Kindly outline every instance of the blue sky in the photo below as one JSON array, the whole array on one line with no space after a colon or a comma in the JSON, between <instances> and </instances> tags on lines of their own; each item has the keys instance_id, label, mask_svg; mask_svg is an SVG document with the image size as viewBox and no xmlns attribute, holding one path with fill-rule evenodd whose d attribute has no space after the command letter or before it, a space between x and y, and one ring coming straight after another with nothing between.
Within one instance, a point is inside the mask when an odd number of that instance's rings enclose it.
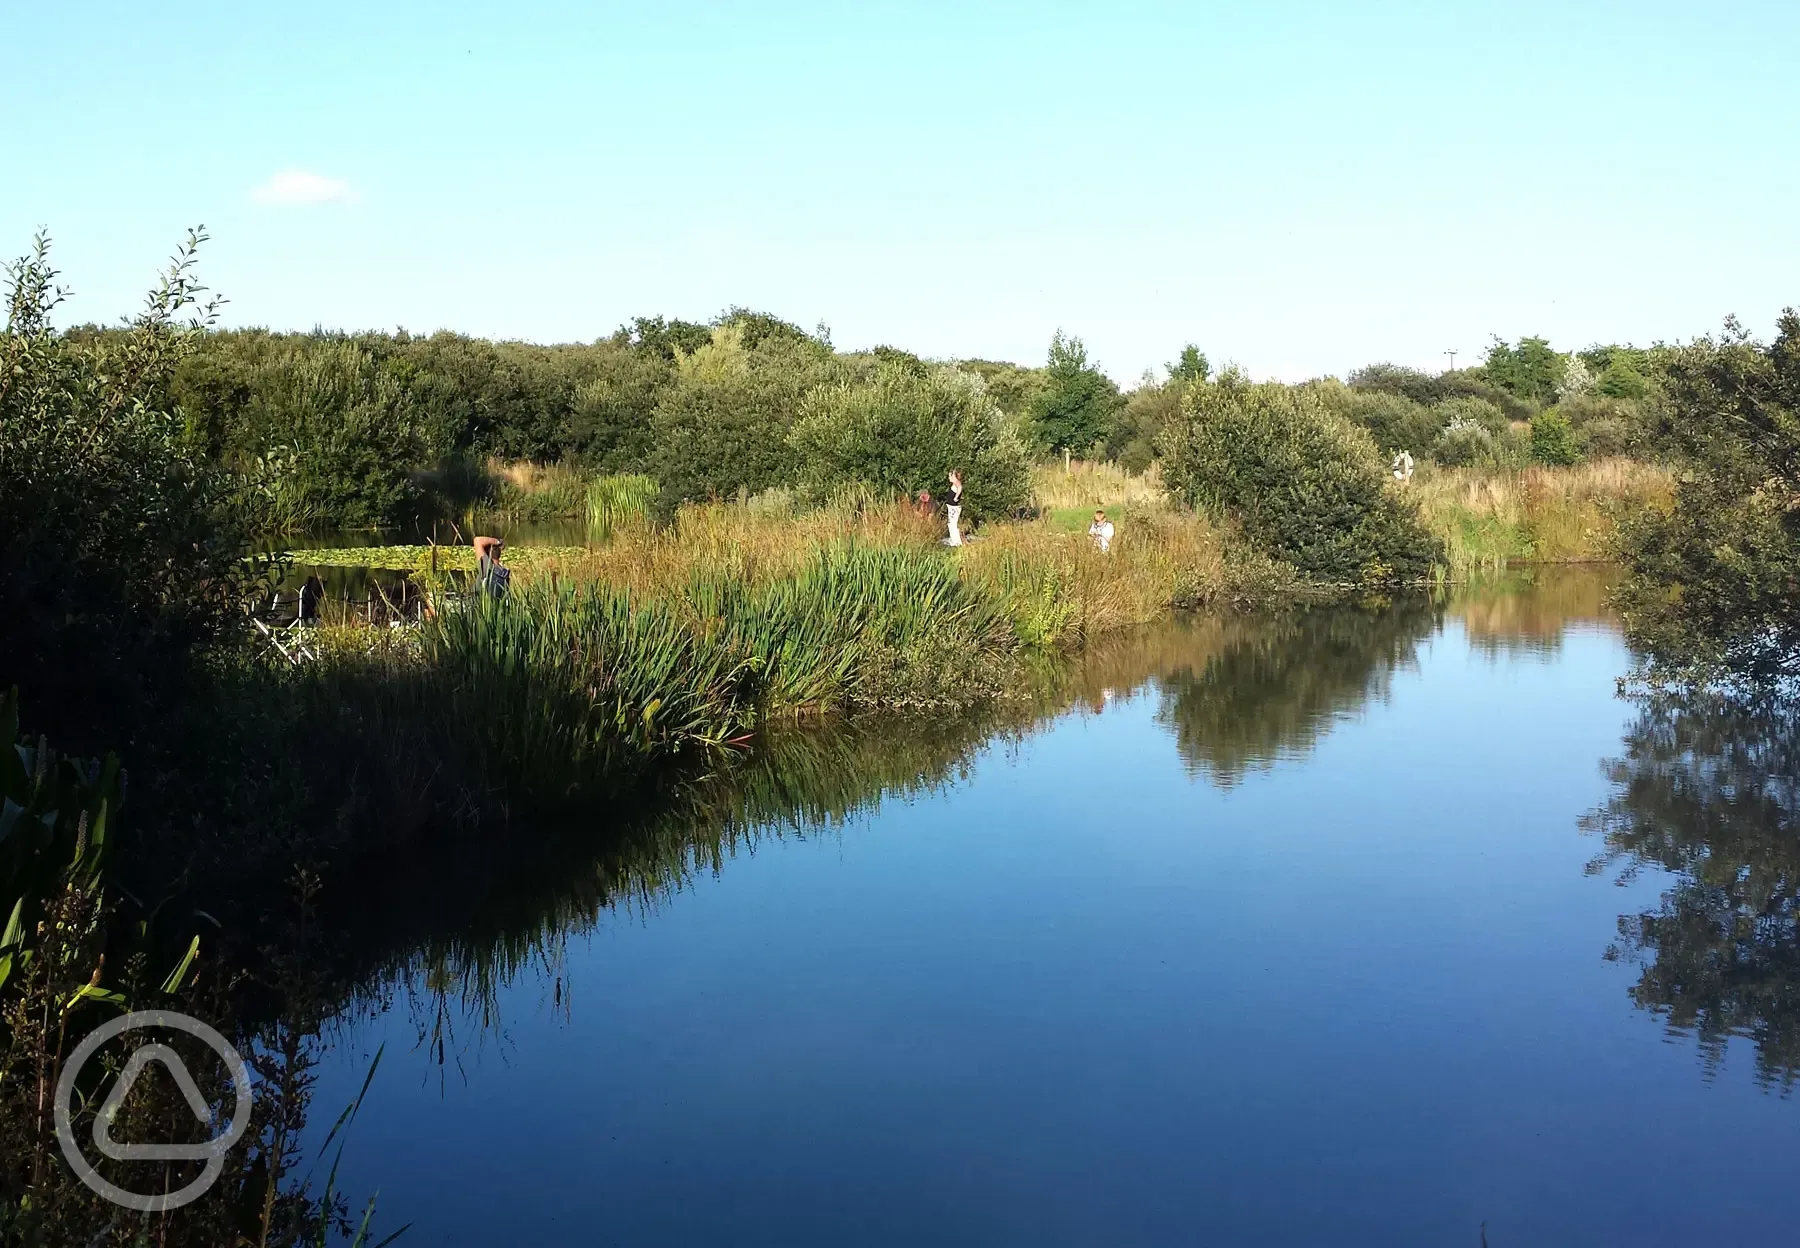
<instances>
[{"instance_id":1,"label":"blue sky","mask_svg":"<svg viewBox=\"0 0 1800 1248\"><path fill-rule=\"evenodd\" d=\"M1383 359L1438 368L1452 347L1471 361L1493 335L1547 334L1558 346L1692 337L1734 312L1758 332L1799 295L1800 3L1313 3L1014 5L747 4L26 4L0 0L12 121L0 138L0 245L15 255L47 224L74 298L65 319L110 321L130 311L186 225L207 224L204 276L229 299L228 324L460 331L547 341L593 339L637 313L705 318L735 303L830 327L840 348L892 343L926 354L1039 361L1058 326L1083 336L1101 365L1124 383L1192 342L1259 375L1295 380Z\"/></svg>"}]
</instances>

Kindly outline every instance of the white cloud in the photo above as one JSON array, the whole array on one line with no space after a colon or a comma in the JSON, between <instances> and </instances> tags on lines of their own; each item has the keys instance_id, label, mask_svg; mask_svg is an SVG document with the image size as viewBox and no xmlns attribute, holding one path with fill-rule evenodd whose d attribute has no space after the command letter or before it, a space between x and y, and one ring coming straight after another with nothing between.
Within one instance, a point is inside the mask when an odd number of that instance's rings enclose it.
<instances>
[{"instance_id":1,"label":"white cloud","mask_svg":"<svg viewBox=\"0 0 1800 1248\"><path fill-rule=\"evenodd\" d=\"M285 170L274 174L269 179L252 190L252 198L259 203L285 205L355 202L360 196L346 181L302 170Z\"/></svg>"}]
</instances>

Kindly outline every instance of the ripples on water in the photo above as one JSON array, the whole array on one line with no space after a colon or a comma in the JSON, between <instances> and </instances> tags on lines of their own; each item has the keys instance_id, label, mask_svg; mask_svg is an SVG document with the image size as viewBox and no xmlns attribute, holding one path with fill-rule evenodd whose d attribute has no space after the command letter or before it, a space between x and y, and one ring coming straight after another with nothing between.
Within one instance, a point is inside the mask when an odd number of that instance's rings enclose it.
<instances>
[{"instance_id":1,"label":"ripples on water","mask_svg":"<svg viewBox=\"0 0 1800 1248\"><path fill-rule=\"evenodd\" d=\"M1791 1233L1800 1203L1790 1164L1800 1144L1800 962L1795 718L1781 708L1615 696L1631 661L1603 607L1604 578L1572 572L1439 602L1413 599L1268 621L1189 619L1115 640L1044 676L1032 697L982 718L864 721L777 735L730 773L694 781L654 804L394 868L339 905L356 998L334 1025L322 1105L352 1094L377 1043L388 1053L344 1164L350 1190L381 1190L384 1219L424 1243L1042 1243L1471 1244L1612 1244L1720 1244Z\"/></svg>"}]
</instances>

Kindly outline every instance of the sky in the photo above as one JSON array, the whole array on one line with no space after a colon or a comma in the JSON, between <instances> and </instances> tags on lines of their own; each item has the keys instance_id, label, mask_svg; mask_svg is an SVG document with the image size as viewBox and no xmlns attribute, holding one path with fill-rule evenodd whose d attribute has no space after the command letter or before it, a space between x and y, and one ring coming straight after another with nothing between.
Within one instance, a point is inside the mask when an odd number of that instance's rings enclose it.
<instances>
[{"instance_id":1,"label":"sky","mask_svg":"<svg viewBox=\"0 0 1800 1248\"><path fill-rule=\"evenodd\" d=\"M1100 366L1125 385L1193 344L1257 377L1298 380L1384 360L1431 369L1474 362L1494 336L1545 335L1562 350L1599 341L1678 341L1713 331L1731 313L1761 335L1800 294L1800 2L1519 3L1265 0L1227 4L531 3L37 4L0 0L11 121L0 133L0 253L19 256L45 226L72 297L63 321L113 321L132 312L187 226L206 225L202 278L228 300L224 324L457 332L541 341L593 340L639 314L703 320L734 304L829 328L840 349L896 344L924 355L1040 362L1058 328L1083 338Z\"/></svg>"}]
</instances>

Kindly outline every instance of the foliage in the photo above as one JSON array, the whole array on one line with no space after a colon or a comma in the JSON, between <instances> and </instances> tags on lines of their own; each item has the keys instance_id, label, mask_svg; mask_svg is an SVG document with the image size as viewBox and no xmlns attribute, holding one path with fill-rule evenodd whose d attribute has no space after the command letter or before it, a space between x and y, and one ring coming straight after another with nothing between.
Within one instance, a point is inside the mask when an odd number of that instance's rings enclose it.
<instances>
[{"instance_id":1,"label":"foliage","mask_svg":"<svg viewBox=\"0 0 1800 1248\"><path fill-rule=\"evenodd\" d=\"M590 533L598 540L608 540L619 528L645 522L652 512L659 489L654 479L641 474L599 476L589 486L586 502L586 514Z\"/></svg>"},{"instance_id":2,"label":"foliage","mask_svg":"<svg viewBox=\"0 0 1800 1248\"><path fill-rule=\"evenodd\" d=\"M1754 1047L1757 1082L1788 1093L1800 1080L1800 825L1800 711L1791 692L1747 696L1706 689L1664 690L1639 696L1639 717L1626 733L1623 754L1606 766L1614 790L1606 803L1582 820L1584 830L1604 838L1604 849L1588 869L1595 874L1620 863L1622 883L1648 868L1670 880L1656 909L1621 916L1609 959L1636 962L1642 970L1630 993L1635 1005L1664 1017L1671 1033L1693 1037L1713 1070L1724 1064L1733 1037L1747 1037Z\"/></svg>"},{"instance_id":3,"label":"foliage","mask_svg":"<svg viewBox=\"0 0 1800 1248\"><path fill-rule=\"evenodd\" d=\"M1373 394L1387 394L1400 397L1422 406L1430 406L1449 396L1450 392L1441 380L1422 371L1390 363L1380 363L1366 366L1350 374L1347 385L1353 390Z\"/></svg>"},{"instance_id":4,"label":"foliage","mask_svg":"<svg viewBox=\"0 0 1800 1248\"><path fill-rule=\"evenodd\" d=\"M1127 395L1112 424L1105 443L1105 455L1129 472L1140 473L1151 467L1157 453L1157 446L1162 430L1179 412L1182 394L1189 385L1198 383L1193 376L1176 373L1160 384L1147 374L1141 383ZM1205 366L1203 357L1195 367Z\"/></svg>"},{"instance_id":5,"label":"foliage","mask_svg":"<svg viewBox=\"0 0 1800 1248\"><path fill-rule=\"evenodd\" d=\"M1679 457L1674 507L1641 516L1624 534L1623 548L1631 575L1622 600L1628 632L1664 667L1703 667L1757 680L1800 672L1800 315L1789 309L1778 319L1776 340L1765 348L1731 321L1718 341L1700 340L1669 360L1663 383L1668 402L1651 434Z\"/></svg>"},{"instance_id":6,"label":"foliage","mask_svg":"<svg viewBox=\"0 0 1800 1248\"><path fill-rule=\"evenodd\" d=\"M828 377L830 357L814 342L769 332L754 348L743 326L734 322L716 329L707 345L677 357L677 378L660 398L652 420L652 470L668 503L753 494L791 481L789 437L807 391Z\"/></svg>"},{"instance_id":7,"label":"foliage","mask_svg":"<svg viewBox=\"0 0 1800 1248\"><path fill-rule=\"evenodd\" d=\"M1333 582L1417 580L1427 576L1443 554L1441 544L1421 527L1412 505L1388 489L1383 461L1368 435L1326 409L1314 392L1271 385L1230 384L1192 388L1185 398L1181 419L1164 435L1164 466L1171 491L1191 504L1234 520L1259 545L1309 576Z\"/></svg>"},{"instance_id":8,"label":"foliage","mask_svg":"<svg viewBox=\"0 0 1800 1248\"><path fill-rule=\"evenodd\" d=\"M1517 398L1536 405L1544 405L1555 401L1564 374L1565 359L1551 348L1546 340L1540 337L1524 337L1514 346L1496 336L1489 349L1482 370L1485 380Z\"/></svg>"},{"instance_id":9,"label":"foliage","mask_svg":"<svg viewBox=\"0 0 1800 1248\"><path fill-rule=\"evenodd\" d=\"M19 684L48 727L79 744L98 744L97 716L104 710L106 736L122 736L181 684L192 647L226 627L256 569L242 561L243 511L235 485L200 453L167 399L171 376L214 314L216 302L203 305L193 266L203 234L194 232L128 329L89 340L56 335L49 315L63 296L41 235L32 254L9 268L8 318L0 339L0 586L0 681Z\"/></svg>"},{"instance_id":10,"label":"foliage","mask_svg":"<svg viewBox=\"0 0 1800 1248\"><path fill-rule=\"evenodd\" d=\"M1651 465L1618 458L1587 462L1571 468L1529 467L1519 470L1484 466L1422 470L1411 489L1426 527L1445 541L1450 572L1461 578L1477 571L1498 571L1519 563L1595 562L1609 559L1620 525L1639 510L1666 505L1672 482L1666 472Z\"/></svg>"},{"instance_id":11,"label":"foliage","mask_svg":"<svg viewBox=\"0 0 1800 1248\"><path fill-rule=\"evenodd\" d=\"M974 373L983 379L989 395L1015 427L1021 427L1027 422L1032 405L1047 383L1045 370L1009 363L974 359L956 361L956 366L963 371Z\"/></svg>"},{"instance_id":12,"label":"foliage","mask_svg":"<svg viewBox=\"0 0 1800 1248\"><path fill-rule=\"evenodd\" d=\"M972 521L1021 513L1030 500L1029 471L1023 450L1004 427L1002 416L977 376L948 368L916 368L903 361L882 362L872 380L819 387L808 397L790 439L797 481L816 500L846 486L859 485L881 497L914 497L920 490L942 493L947 472L958 467L965 473L965 513Z\"/></svg>"},{"instance_id":13,"label":"foliage","mask_svg":"<svg viewBox=\"0 0 1800 1248\"><path fill-rule=\"evenodd\" d=\"M1405 450L1421 455L1428 453L1448 419L1444 412L1392 391L1372 389L1359 390L1329 381L1308 386L1327 408L1367 431L1379 449L1389 455Z\"/></svg>"},{"instance_id":14,"label":"foliage","mask_svg":"<svg viewBox=\"0 0 1800 1248\"><path fill-rule=\"evenodd\" d=\"M1105 439L1115 413L1122 403L1117 385L1090 363L1081 339L1063 334L1059 329L1052 339L1047 363L1044 389L1033 398L1028 410L1032 430L1043 446L1056 451L1083 451Z\"/></svg>"},{"instance_id":15,"label":"foliage","mask_svg":"<svg viewBox=\"0 0 1800 1248\"><path fill-rule=\"evenodd\" d=\"M1537 463L1555 466L1567 466L1580 462L1581 449L1568 416L1556 408L1549 408L1534 417L1530 423L1532 459Z\"/></svg>"},{"instance_id":16,"label":"foliage","mask_svg":"<svg viewBox=\"0 0 1800 1248\"><path fill-rule=\"evenodd\" d=\"M335 341L303 354L284 355L258 369L253 395L246 411L244 432L254 439L260 471L255 475L273 506L283 514L318 518L340 528L385 528L415 515L421 500L410 470L429 457L423 421L398 378L369 352L351 342Z\"/></svg>"},{"instance_id":17,"label":"foliage","mask_svg":"<svg viewBox=\"0 0 1800 1248\"><path fill-rule=\"evenodd\" d=\"M1189 384L1206 382L1210 379L1212 370L1207 356L1195 344L1185 345L1177 360L1166 366L1170 381Z\"/></svg>"}]
</instances>

